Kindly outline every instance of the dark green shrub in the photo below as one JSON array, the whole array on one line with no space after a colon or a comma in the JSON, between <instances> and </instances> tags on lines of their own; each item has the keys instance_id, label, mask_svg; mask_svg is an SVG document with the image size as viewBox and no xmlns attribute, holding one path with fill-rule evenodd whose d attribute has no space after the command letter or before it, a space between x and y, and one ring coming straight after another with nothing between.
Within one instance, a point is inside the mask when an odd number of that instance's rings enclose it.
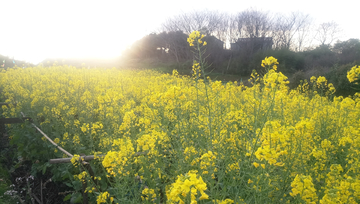
<instances>
[{"instance_id":1,"label":"dark green shrub","mask_svg":"<svg viewBox=\"0 0 360 204\"><path fill-rule=\"evenodd\" d=\"M283 74L288 75L295 73L296 71L303 70L304 68L304 57L300 54L292 51L288 49L282 49L278 50L267 50L262 52L258 52L253 58L250 64L250 66L254 68L252 69L259 68L260 66L259 62L265 58L266 57L272 56L277 59L279 63L278 67L278 71L282 72Z\"/></svg>"},{"instance_id":2,"label":"dark green shrub","mask_svg":"<svg viewBox=\"0 0 360 204\"><path fill-rule=\"evenodd\" d=\"M304 58L304 67L307 71L308 70L320 67L330 69L337 61L336 53L331 50L329 46L323 45L325 46L320 46L312 50L303 52L302 54Z\"/></svg>"},{"instance_id":3,"label":"dark green shrub","mask_svg":"<svg viewBox=\"0 0 360 204\"><path fill-rule=\"evenodd\" d=\"M301 70L296 72L291 76L287 76L289 77L289 88L292 89L297 88L300 84L301 79L302 81L306 79L310 80L306 77L306 74Z\"/></svg>"},{"instance_id":4,"label":"dark green shrub","mask_svg":"<svg viewBox=\"0 0 360 204\"><path fill-rule=\"evenodd\" d=\"M340 65L341 64L346 64L351 63L355 61L360 61L360 40L358 39L350 39L346 41L340 41L335 44L333 48L334 52L336 52L338 55Z\"/></svg>"},{"instance_id":5,"label":"dark green shrub","mask_svg":"<svg viewBox=\"0 0 360 204\"><path fill-rule=\"evenodd\" d=\"M340 66L336 65L332 68L330 72L325 75L329 82L334 84L333 85L335 86L336 90L335 95L340 96L340 95L345 96L353 95L356 91L351 87L351 83L348 81L347 77L347 73L351 68L359 63L353 62L355 63L351 63L343 65Z\"/></svg>"}]
</instances>

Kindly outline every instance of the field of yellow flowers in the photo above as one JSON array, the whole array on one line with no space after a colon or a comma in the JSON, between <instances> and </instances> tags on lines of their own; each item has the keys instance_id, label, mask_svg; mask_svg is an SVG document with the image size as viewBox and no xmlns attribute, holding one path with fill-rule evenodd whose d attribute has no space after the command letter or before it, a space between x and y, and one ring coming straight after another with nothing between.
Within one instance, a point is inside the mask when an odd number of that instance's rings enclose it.
<instances>
[{"instance_id":1,"label":"field of yellow flowers","mask_svg":"<svg viewBox=\"0 0 360 204\"><path fill-rule=\"evenodd\" d=\"M61 66L8 69L0 73L0 90L10 106L2 106L4 117L20 117L20 111L32 118L34 122L60 146L73 154L106 155L90 162L96 176L92 177L82 169L81 164L74 158L71 164L58 164L52 171L63 172L56 176L80 192L82 182L86 183L90 199L98 203L285 203L360 203L360 94L347 98L331 96L335 89L324 77L312 77L309 82L304 82L295 90L289 90L287 77L276 71L277 60L269 56L262 63L264 74L253 73L251 80L252 86L248 87L236 82L223 83L201 78L201 58L194 66L194 73L192 77L179 76L175 70L172 75L148 71L139 71L112 69L90 69ZM12 140L26 159L35 160L65 157L27 123L8 126ZM195 38L201 40L201 36L195 34ZM42 164L46 171L48 164Z\"/></svg>"}]
</instances>

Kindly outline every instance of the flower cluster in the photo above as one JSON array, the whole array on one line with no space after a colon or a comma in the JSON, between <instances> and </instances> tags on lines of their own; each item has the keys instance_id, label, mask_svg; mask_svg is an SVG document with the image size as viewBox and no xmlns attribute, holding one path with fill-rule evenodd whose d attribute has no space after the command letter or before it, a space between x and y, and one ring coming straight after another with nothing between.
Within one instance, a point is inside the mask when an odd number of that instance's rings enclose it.
<instances>
[{"instance_id":1,"label":"flower cluster","mask_svg":"<svg viewBox=\"0 0 360 204\"><path fill-rule=\"evenodd\" d=\"M180 202L251 203L255 200L259 203L313 202L332 203L360 203L360 144L359 133L360 98L358 93L351 97L330 97L336 89L323 77L313 77L299 85L296 89L289 90L287 77L274 69L276 58L267 57L262 64L267 69L265 74L252 73L253 86L248 87L236 82L226 83L205 78L200 80L193 77L181 76L175 71L170 75L147 70L142 71L111 69L86 69L64 66L25 68L13 68L0 72L0 89L9 106L2 106L3 117L18 117L21 111L34 120L59 146L76 155L71 159L73 169L67 169L73 176L58 176L74 186L74 191L82 191L82 182L86 183L90 200L101 202L126 203ZM24 159L29 151L46 160L65 156L59 151L54 153L54 147L42 140L29 124L24 123L7 125L13 142L24 150ZM80 153L97 156L95 160L90 162L95 176L84 172L79 166ZM204 70L199 53L194 64L196 70ZM199 44L198 39L194 38L193 45ZM39 138L35 144L34 139Z\"/></svg>"},{"instance_id":2,"label":"flower cluster","mask_svg":"<svg viewBox=\"0 0 360 204\"><path fill-rule=\"evenodd\" d=\"M76 166L79 164L80 157L81 156L76 154L70 159L72 160L70 160L73 165Z\"/></svg>"},{"instance_id":3,"label":"flower cluster","mask_svg":"<svg viewBox=\"0 0 360 204\"><path fill-rule=\"evenodd\" d=\"M194 78L198 78L201 77L201 70L202 72L200 64L196 61L194 61L192 68L192 75Z\"/></svg>"},{"instance_id":4,"label":"flower cluster","mask_svg":"<svg viewBox=\"0 0 360 204\"><path fill-rule=\"evenodd\" d=\"M215 161L216 157L217 156L213 155L212 151L208 151L208 152L202 155L200 159L200 168L204 171L201 173L206 174L210 173L208 171L210 167L215 167Z\"/></svg>"},{"instance_id":5,"label":"flower cluster","mask_svg":"<svg viewBox=\"0 0 360 204\"><path fill-rule=\"evenodd\" d=\"M86 181L87 176L87 172L85 171L81 172L80 174L76 175L74 175L74 179L75 178L79 180L83 183L87 182Z\"/></svg>"},{"instance_id":6,"label":"flower cluster","mask_svg":"<svg viewBox=\"0 0 360 204\"><path fill-rule=\"evenodd\" d=\"M187 173L188 174L178 176L177 180L170 186L166 193L168 200L169 203L190 203L195 204L197 203L198 191L199 191L201 195L198 199L200 200L204 200L209 198L209 196L203 191L207 190L206 183L202 180L201 176L198 176L196 170L192 170ZM191 202L185 202L189 200Z\"/></svg>"},{"instance_id":7,"label":"flower cluster","mask_svg":"<svg viewBox=\"0 0 360 204\"><path fill-rule=\"evenodd\" d=\"M113 141L113 145L112 146L114 147L115 151L109 151L102 162L103 167L106 168L107 172L111 175L113 176L117 175L121 175L125 176L130 172L126 172L126 165L132 165L127 163L127 162L131 156L133 156L135 152L132 143L130 139L119 139Z\"/></svg>"},{"instance_id":8,"label":"flower cluster","mask_svg":"<svg viewBox=\"0 0 360 204\"><path fill-rule=\"evenodd\" d=\"M292 191L290 194L291 196L295 196L299 194L302 200L303 200L307 203L316 203L318 200L317 193L316 195L316 190L312 181L311 176L297 175L292 183L291 182Z\"/></svg>"},{"instance_id":9,"label":"flower cluster","mask_svg":"<svg viewBox=\"0 0 360 204\"><path fill-rule=\"evenodd\" d=\"M275 70L277 70L277 64L279 64L276 58L275 58L271 56L269 57L267 57L263 60L262 61L261 66L265 68L267 67L271 68Z\"/></svg>"},{"instance_id":10,"label":"flower cluster","mask_svg":"<svg viewBox=\"0 0 360 204\"><path fill-rule=\"evenodd\" d=\"M194 43L198 43L198 45L203 45L204 47L207 43L206 41L202 41L202 40L205 36L198 31L193 31L189 36L187 39L187 43L188 42L190 46L194 46Z\"/></svg>"},{"instance_id":11,"label":"flower cluster","mask_svg":"<svg viewBox=\"0 0 360 204\"><path fill-rule=\"evenodd\" d=\"M233 204L234 202L234 201L230 199L226 199L221 201L219 200L214 201L216 200L213 200L213 202L215 204Z\"/></svg>"},{"instance_id":12,"label":"flower cluster","mask_svg":"<svg viewBox=\"0 0 360 204\"><path fill-rule=\"evenodd\" d=\"M110 197L110 194L106 191L104 192L99 194L96 201L97 201L97 204L106 203L107 203L107 199L110 198L110 202L114 201L113 200L113 197Z\"/></svg>"},{"instance_id":13,"label":"flower cluster","mask_svg":"<svg viewBox=\"0 0 360 204\"><path fill-rule=\"evenodd\" d=\"M144 188L144 190L142 192L143 196L141 197L143 201L145 200L149 201L147 200L154 202L156 198L156 194L154 190L155 189Z\"/></svg>"},{"instance_id":14,"label":"flower cluster","mask_svg":"<svg viewBox=\"0 0 360 204\"><path fill-rule=\"evenodd\" d=\"M358 82L360 75L360 66L354 66L354 68L353 66L349 72L348 70L347 77L350 83L355 82L355 84L358 84L357 80Z\"/></svg>"},{"instance_id":15,"label":"flower cluster","mask_svg":"<svg viewBox=\"0 0 360 204\"><path fill-rule=\"evenodd\" d=\"M277 72L273 69L272 69L266 74L265 75L263 79L264 83L267 88L266 90L269 90L269 88L273 88L272 89L276 87L279 89L287 89L287 87L285 85L289 84L289 81L287 81L288 78L280 72Z\"/></svg>"}]
</instances>

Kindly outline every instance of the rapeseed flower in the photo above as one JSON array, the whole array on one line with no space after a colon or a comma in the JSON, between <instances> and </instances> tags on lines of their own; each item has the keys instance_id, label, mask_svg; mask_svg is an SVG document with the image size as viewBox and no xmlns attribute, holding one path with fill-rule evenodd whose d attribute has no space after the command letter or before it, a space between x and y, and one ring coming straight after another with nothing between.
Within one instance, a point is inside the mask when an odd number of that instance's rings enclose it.
<instances>
[{"instance_id":1,"label":"rapeseed flower","mask_svg":"<svg viewBox=\"0 0 360 204\"><path fill-rule=\"evenodd\" d=\"M271 56L269 57L267 57L263 60L262 61L261 66L265 68L265 67L269 67L275 70L276 72L277 68L277 64L279 64L276 58L275 58Z\"/></svg>"},{"instance_id":2,"label":"rapeseed flower","mask_svg":"<svg viewBox=\"0 0 360 204\"><path fill-rule=\"evenodd\" d=\"M98 204L105 203L107 202L107 198L111 197L110 196L110 195L107 191L102 193L100 193L97 197L97 201L96 199L97 203Z\"/></svg>"},{"instance_id":3,"label":"rapeseed flower","mask_svg":"<svg viewBox=\"0 0 360 204\"><path fill-rule=\"evenodd\" d=\"M80 157L81 156L76 154L70 159L72 160L70 160L73 165L76 166L78 165Z\"/></svg>"},{"instance_id":4,"label":"rapeseed flower","mask_svg":"<svg viewBox=\"0 0 360 204\"><path fill-rule=\"evenodd\" d=\"M358 203L360 198L360 154L359 94L349 97L330 97L336 88L323 77L311 77L309 82L305 81L296 89L289 90L287 77L274 69L277 60L267 57L262 64L266 67L266 73L261 75L253 72L250 80L254 85L249 87L233 82L225 83L207 78L202 79L180 76L175 70L172 75L155 72L111 69L79 69L69 66L56 66L21 69L15 68L0 72L0 88L9 106L2 106L3 117L18 117L20 112L27 114L55 141L69 152L96 155L96 161L90 161L96 173L96 179L75 169L70 171L78 182L87 182L89 195L104 202L138 200L143 196L144 202L168 202L198 202L201 198L222 202L227 198L237 203L250 203L255 199L261 203L291 202L295 199L300 202L341 203ZM6 125L13 142L27 150L36 143L23 135L34 134L31 138L40 138L36 144L50 154L40 156L52 158L57 156L45 138L38 137L26 123ZM193 66L203 75L204 66L197 53ZM95 181L101 183L108 179L110 185L101 189L104 193L95 192ZM205 43L200 32L192 43L196 46L201 42L200 49ZM79 164L80 155L74 155L71 161L74 166ZM129 192L117 191L113 189L129 189ZM291 195L285 189L292 185ZM223 192L225 185L228 190L226 196ZM161 195L165 188L166 196Z\"/></svg>"},{"instance_id":5,"label":"rapeseed flower","mask_svg":"<svg viewBox=\"0 0 360 204\"><path fill-rule=\"evenodd\" d=\"M169 203L176 203L178 202L183 203L185 202L188 195L190 194L190 202L192 203L196 203L196 198L197 192L198 190L201 194L201 195L198 200L204 200L209 199L208 195L203 191L207 190L206 183L202 180L201 176L198 176L196 170L192 170L187 173L188 174L178 176L178 177L175 183L171 184L171 185L166 192L167 197Z\"/></svg>"},{"instance_id":6,"label":"rapeseed flower","mask_svg":"<svg viewBox=\"0 0 360 204\"><path fill-rule=\"evenodd\" d=\"M312 182L311 176L297 175L292 183L291 182L292 192L289 194L294 197L299 194L302 200L303 200L307 203L316 203L318 200L318 198L316 194L316 188L315 190L314 185Z\"/></svg>"},{"instance_id":7,"label":"rapeseed flower","mask_svg":"<svg viewBox=\"0 0 360 204\"><path fill-rule=\"evenodd\" d=\"M355 84L357 84L359 83L355 81L359 80L360 72L360 66L355 66L353 67L352 67L350 71L347 72L347 77L350 83L355 82Z\"/></svg>"},{"instance_id":8,"label":"rapeseed flower","mask_svg":"<svg viewBox=\"0 0 360 204\"><path fill-rule=\"evenodd\" d=\"M190 46L194 46L194 42L198 43L199 45L203 44L204 47L207 43L204 41L201 40L205 37L205 36L198 31L193 31L189 36L187 39L188 42Z\"/></svg>"},{"instance_id":9,"label":"rapeseed flower","mask_svg":"<svg viewBox=\"0 0 360 204\"><path fill-rule=\"evenodd\" d=\"M141 196L142 200L145 201L143 200L148 200L154 202L156 198L156 194L154 189L145 188L142 192L142 194L145 196Z\"/></svg>"}]
</instances>

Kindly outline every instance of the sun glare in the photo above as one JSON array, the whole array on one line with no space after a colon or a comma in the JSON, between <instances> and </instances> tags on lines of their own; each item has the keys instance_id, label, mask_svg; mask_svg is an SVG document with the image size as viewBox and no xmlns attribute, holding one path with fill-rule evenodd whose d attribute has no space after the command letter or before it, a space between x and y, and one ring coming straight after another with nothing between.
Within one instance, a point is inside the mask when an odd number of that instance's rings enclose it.
<instances>
[{"instance_id":1,"label":"sun glare","mask_svg":"<svg viewBox=\"0 0 360 204\"><path fill-rule=\"evenodd\" d=\"M147 26L140 26L135 22L139 21L140 16L123 7L115 7L114 3L104 2L100 4L95 2L81 1L62 3L51 3L47 1L37 1L34 3L22 2L17 6L10 1L5 3L3 8L12 8L17 7L17 12L22 15L13 15L10 9L4 9L3 15L11 15L11 21L4 21L2 27L7 28L7 32L2 32L2 39L7 39L2 42L0 46L0 54L19 60L24 60L28 62L36 64L48 58L111 58L120 56L122 52L135 41L142 37ZM43 5L38 7L33 5Z\"/></svg>"},{"instance_id":2,"label":"sun glare","mask_svg":"<svg viewBox=\"0 0 360 204\"><path fill-rule=\"evenodd\" d=\"M1 15L6 16L6 20L2 21L2 26L0 50L0 54L20 60L37 63L47 58L62 57L100 57L102 58L119 56L121 52L137 40L157 30L166 19L182 11L186 13L190 8L186 2L174 2L171 8L163 9L159 10L154 3L148 1L132 2L128 2L123 6L120 1L105 1L101 2L80 0L76 1L65 0L58 2L39 0L30 1L20 0L9 0L1 3ZM349 13L355 13L355 7L346 8L347 13L336 17L339 23L347 33L339 40L347 40L343 37L350 38L357 38L359 29L346 19L352 19ZM333 12L329 11L320 15L319 16L315 6L308 8L307 4L298 1L294 7L309 14L316 19L320 19L320 22L327 20L333 20ZM242 11L229 8L229 6L221 6L213 4L209 4L209 10L222 9L229 12L237 12ZM251 3L243 4L244 8L258 5L258 8L265 11L270 8L262 6L261 1L256 1ZM276 12L293 11L288 7L277 7L272 11ZM339 8L338 7L330 5L329 9L333 11ZM199 2L192 7L199 8L203 4ZM158 5L165 5L166 1L159 1ZM275 5L280 3L275 1Z\"/></svg>"}]
</instances>

